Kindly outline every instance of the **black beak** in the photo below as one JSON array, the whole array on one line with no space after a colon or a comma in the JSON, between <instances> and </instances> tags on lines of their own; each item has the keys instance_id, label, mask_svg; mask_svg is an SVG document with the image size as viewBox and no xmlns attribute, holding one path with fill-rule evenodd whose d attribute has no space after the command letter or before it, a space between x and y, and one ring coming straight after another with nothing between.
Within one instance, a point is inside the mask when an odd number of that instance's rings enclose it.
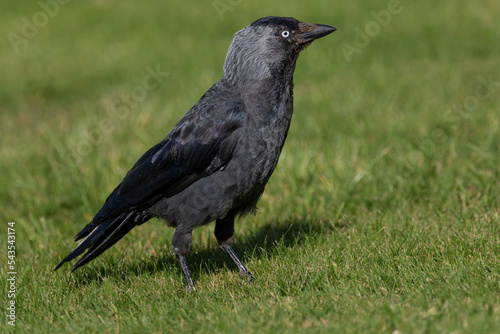
<instances>
[{"instance_id":1,"label":"black beak","mask_svg":"<svg viewBox=\"0 0 500 334\"><path fill-rule=\"evenodd\" d=\"M304 43L309 43L317 39L325 36L337 30L336 28L326 25L318 24L313 25L316 26L312 30L301 34L299 38L301 44Z\"/></svg>"}]
</instances>

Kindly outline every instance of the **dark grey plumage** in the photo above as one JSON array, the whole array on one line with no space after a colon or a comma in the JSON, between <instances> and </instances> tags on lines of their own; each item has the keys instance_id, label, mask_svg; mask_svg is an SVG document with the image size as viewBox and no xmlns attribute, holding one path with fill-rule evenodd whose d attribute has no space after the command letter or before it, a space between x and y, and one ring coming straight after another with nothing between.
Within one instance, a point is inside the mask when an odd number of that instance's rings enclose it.
<instances>
[{"instance_id":1,"label":"dark grey plumage","mask_svg":"<svg viewBox=\"0 0 500 334\"><path fill-rule=\"evenodd\" d=\"M187 281L188 291L194 288L185 255L189 252L192 241L192 229L216 220L215 235L220 246L224 249L247 278L253 278L231 248L233 237L235 216L253 211L262 192L277 163L288 132L293 110L293 75L298 54L314 40L335 31L333 27L299 22L292 18L266 17L256 21L236 34L229 48L224 67L224 77L210 88L163 140L145 153L111 194L90 223L76 235L75 240L84 239L54 270L88 250L74 265L73 270L89 262L115 243L133 228L155 216L160 217L176 228L172 241L174 255L178 256Z\"/></svg>"}]
</instances>

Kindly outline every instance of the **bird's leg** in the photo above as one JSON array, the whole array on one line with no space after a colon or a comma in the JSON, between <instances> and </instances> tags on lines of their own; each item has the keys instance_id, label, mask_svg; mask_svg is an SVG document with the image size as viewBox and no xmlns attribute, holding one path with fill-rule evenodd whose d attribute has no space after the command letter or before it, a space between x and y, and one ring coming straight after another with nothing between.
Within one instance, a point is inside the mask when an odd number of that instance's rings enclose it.
<instances>
[{"instance_id":1,"label":"bird's leg","mask_svg":"<svg viewBox=\"0 0 500 334\"><path fill-rule=\"evenodd\" d=\"M248 281L252 281L255 279L254 278L250 271L246 268L242 262L238 257L232 248L228 245L220 245L220 246L230 257L238 268L242 276L248 280Z\"/></svg>"},{"instance_id":2,"label":"bird's leg","mask_svg":"<svg viewBox=\"0 0 500 334\"><path fill-rule=\"evenodd\" d=\"M234 222L235 214L229 214L229 215L221 219L216 220L216 225L214 234L218 242L220 247L227 253L239 270L242 276L250 281L253 281L253 276L244 265L231 247L234 240L233 233L234 235Z\"/></svg>"},{"instance_id":3,"label":"bird's leg","mask_svg":"<svg viewBox=\"0 0 500 334\"><path fill-rule=\"evenodd\" d=\"M196 288L195 287L194 282L190 273L185 255L180 255L178 254L177 256L179 260L181 267L182 270L186 280L186 286L187 292L196 292Z\"/></svg>"},{"instance_id":4,"label":"bird's leg","mask_svg":"<svg viewBox=\"0 0 500 334\"><path fill-rule=\"evenodd\" d=\"M182 270L186 280L186 288L188 292L195 292L196 290L187 262L186 256L189 251L192 244L192 236L191 231L187 232L177 229L174 234L172 239L173 251L174 255L178 257Z\"/></svg>"}]
</instances>

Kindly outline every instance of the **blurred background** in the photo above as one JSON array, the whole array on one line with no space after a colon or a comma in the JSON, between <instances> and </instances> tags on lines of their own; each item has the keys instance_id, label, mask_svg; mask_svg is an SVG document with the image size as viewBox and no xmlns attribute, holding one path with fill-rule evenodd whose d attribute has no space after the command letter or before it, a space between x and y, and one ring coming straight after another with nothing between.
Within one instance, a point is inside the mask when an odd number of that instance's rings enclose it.
<instances>
[{"instance_id":1,"label":"blurred background","mask_svg":"<svg viewBox=\"0 0 500 334\"><path fill-rule=\"evenodd\" d=\"M313 45L300 56L295 78L295 115L282 163L288 163L287 155L297 151L313 160L289 159L293 170L281 169L294 174L321 160L326 169L337 169L335 178L349 179L363 176L368 165L387 153L394 164L383 174L398 183L425 166L439 170L453 161L460 165L460 153L489 161L485 173L497 168L498 144L499 57L499 23L494 19L499 9L494 1L483 1L480 5L464 2L396 1L334 2L322 1L275 3L260 1L192 1L187 3L155 1L145 3L106 1L68 2L54 1L9 4L1 15L0 102L2 189L3 213L12 219L32 214L34 218L60 212L61 208L87 198L93 210L145 149L159 141L210 86L222 76L222 65L233 33L260 17L270 15L293 16L303 21L334 25L339 31ZM333 198L341 191L328 187L328 197ZM355 161L365 153L367 161ZM30 208L34 201L42 201L35 208ZM384 189L373 188L382 197ZM480 163L477 173L484 173ZM152 72L155 79L147 81Z\"/></svg>"},{"instance_id":2,"label":"blurred background","mask_svg":"<svg viewBox=\"0 0 500 334\"><path fill-rule=\"evenodd\" d=\"M233 34L263 15L292 16L302 21L332 25L339 30L313 44L299 57L295 77L295 105L293 121L280 162L260 203L258 216L245 218L237 228L243 238L260 228L271 233L273 224L308 221L362 229L374 217L384 221L388 230L400 228L399 222L433 216L432 234L449 233L454 236L472 221L486 237L498 234L498 215L500 168L499 100L500 92L500 2L491 0L479 1L382 0L360 1L247 1L239 0L191 1L73 1L54 0L3 2L0 18L0 200L0 222L17 221L20 259L46 273L74 246L71 238L85 225L143 152L162 139L213 83L223 77L222 65ZM158 244L169 253L172 229L145 224L131 241L147 258ZM195 237L195 248L216 247L210 231L201 229ZM116 247L125 253L128 241ZM136 260L127 256L125 262Z\"/></svg>"}]
</instances>

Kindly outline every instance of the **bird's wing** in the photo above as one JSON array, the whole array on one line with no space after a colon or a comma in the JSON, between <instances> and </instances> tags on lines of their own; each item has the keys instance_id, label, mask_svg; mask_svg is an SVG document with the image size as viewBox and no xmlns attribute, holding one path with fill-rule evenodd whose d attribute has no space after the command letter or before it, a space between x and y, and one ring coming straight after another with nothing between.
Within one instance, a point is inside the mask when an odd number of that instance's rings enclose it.
<instances>
[{"instance_id":1,"label":"bird's wing","mask_svg":"<svg viewBox=\"0 0 500 334\"><path fill-rule=\"evenodd\" d=\"M111 219L131 210L139 210L147 208L163 197L170 197L180 192L201 178L205 177L222 168L229 162L235 147L241 135L241 129L246 116L241 105L236 102L230 105L221 107L216 105L207 108L202 112L190 112L183 118L163 141L153 147L144 154L127 174L121 183L110 195L91 223L86 226L74 239L78 240L86 236L97 226L102 222Z\"/></svg>"}]
</instances>

